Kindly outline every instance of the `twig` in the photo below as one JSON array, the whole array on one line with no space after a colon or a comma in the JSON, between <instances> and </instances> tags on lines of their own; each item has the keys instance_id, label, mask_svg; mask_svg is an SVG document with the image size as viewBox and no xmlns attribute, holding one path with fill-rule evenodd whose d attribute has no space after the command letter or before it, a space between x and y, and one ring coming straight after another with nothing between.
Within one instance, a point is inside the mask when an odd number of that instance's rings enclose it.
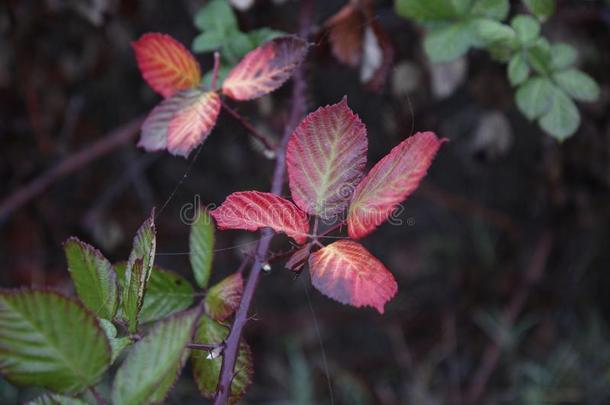
<instances>
[{"instance_id":1,"label":"twig","mask_svg":"<svg viewBox=\"0 0 610 405\"><path fill-rule=\"evenodd\" d=\"M217 83L220 65L220 56L219 52L214 52L214 63L212 76L211 83L211 88L213 91L217 90Z\"/></svg>"},{"instance_id":2,"label":"twig","mask_svg":"<svg viewBox=\"0 0 610 405\"><path fill-rule=\"evenodd\" d=\"M268 254L269 246L273 233L268 227L261 232L261 238L258 244L255 256L246 285L229 334L226 341L219 381L214 401L215 405L227 405L230 392L231 383L234 377L234 370L243 328L248 319L248 313L261 271L263 260ZM306 86L301 67L295 73L293 77L293 87L291 112L281 140L276 150L277 154L271 189L272 193L280 195L282 191L285 179L285 153L288 140L293 130L305 113L305 94ZM302 31L308 27L311 16L311 1L304 1L302 5L300 26Z\"/></svg>"},{"instance_id":3,"label":"twig","mask_svg":"<svg viewBox=\"0 0 610 405\"><path fill-rule=\"evenodd\" d=\"M138 117L111 132L93 144L89 145L62 161L54 167L50 169L39 177L28 183L0 202L0 224L6 221L10 214L17 209L45 191L51 185L63 177L80 169L95 160L110 152L114 149L130 140L138 131L144 118Z\"/></svg>"},{"instance_id":4,"label":"twig","mask_svg":"<svg viewBox=\"0 0 610 405\"><path fill-rule=\"evenodd\" d=\"M264 148L269 152L273 152L276 148L273 144L270 143L268 139L257 130L246 118L242 116L236 111L232 108L223 100L221 101L223 109L227 112L234 118L256 139L263 144Z\"/></svg>"},{"instance_id":5,"label":"twig","mask_svg":"<svg viewBox=\"0 0 610 405\"><path fill-rule=\"evenodd\" d=\"M522 310L529 295L532 286L541 278L545 268L547 259L551 251L552 243L552 236L546 231L539 239L522 284L519 289L517 289L504 310L504 318L507 328L512 328ZM497 366L501 353L500 341L494 340L487 347L483 354L466 393L464 402L467 404L474 404L478 403L484 392L490 378Z\"/></svg>"}]
</instances>

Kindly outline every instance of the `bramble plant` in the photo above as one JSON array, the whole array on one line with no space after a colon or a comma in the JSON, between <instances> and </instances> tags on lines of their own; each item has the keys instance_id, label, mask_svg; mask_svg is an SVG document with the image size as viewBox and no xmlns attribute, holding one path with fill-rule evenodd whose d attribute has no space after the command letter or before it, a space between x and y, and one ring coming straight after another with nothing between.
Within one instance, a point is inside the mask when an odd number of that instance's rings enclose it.
<instances>
[{"instance_id":1,"label":"bramble plant","mask_svg":"<svg viewBox=\"0 0 610 405\"><path fill-rule=\"evenodd\" d=\"M399 15L422 24L426 31L423 46L430 61L434 63L448 62L464 56L471 48L486 49L494 59L507 65L507 76L512 86L516 88L515 98L518 109L530 120L536 120L543 130L560 141L572 136L580 125L580 112L573 101L592 102L599 98L600 92L598 84L589 76L576 67L577 50L569 44L560 42L552 44L541 35L541 22L553 15L555 8L555 0L523 0L524 5L534 15L518 14L511 18L510 23L505 23L510 11L509 0L396 0L396 11Z\"/></svg>"},{"instance_id":2,"label":"bramble plant","mask_svg":"<svg viewBox=\"0 0 610 405\"><path fill-rule=\"evenodd\" d=\"M313 286L325 295L341 303L356 307L371 306L382 314L388 301L396 295L398 286L390 271L358 242L390 217L396 206L414 192L444 141L431 132L419 132L403 140L366 173L368 141L366 128L344 99L336 104L317 109L288 131L275 148L276 164L271 192L243 191L231 193L219 207L208 212L201 207L190 232L190 264L197 289L184 276L155 266L156 238L154 210L138 230L127 262L112 264L100 251L73 237L63 244L69 270L78 298L72 298L52 291L27 289L0 291L0 371L11 383L41 387L50 391L33 403L84 403L92 398L103 404L106 398L95 388L109 370L116 370L109 396L113 404L142 404L163 402L190 357L194 378L201 394L219 404L238 401L251 383L253 370L250 348L241 335L261 270L277 260L286 259L285 267L297 273L308 267ZM219 69L246 48L213 42L212 37L230 32L237 44L243 39L232 19L219 19L214 29L210 15L223 12L221 2L210 2L207 14L197 17L205 31L194 43L197 50L239 47L224 58L217 52L209 84L203 79L199 65L187 48L166 34L148 33L133 43L137 62L147 84L165 98L144 121L139 145L148 151L165 150L172 154L186 157L210 135L222 107L253 130L222 98L245 102L273 92L298 72L308 48L307 42L295 36L278 36L247 52L221 79ZM262 230L257 250L246 256L238 271L210 287L216 227L220 229ZM269 243L274 231L285 234L296 242L286 253L269 254ZM349 236L325 245L325 238L345 227ZM292 202L280 196L286 169ZM245 286L242 274L249 263L253 262ZM294 116L296 123L302 118L297 107ZM259 142L268 142L254 131ZM295 81L295 93L302 90Z\"/></svg>"}]
</instances>

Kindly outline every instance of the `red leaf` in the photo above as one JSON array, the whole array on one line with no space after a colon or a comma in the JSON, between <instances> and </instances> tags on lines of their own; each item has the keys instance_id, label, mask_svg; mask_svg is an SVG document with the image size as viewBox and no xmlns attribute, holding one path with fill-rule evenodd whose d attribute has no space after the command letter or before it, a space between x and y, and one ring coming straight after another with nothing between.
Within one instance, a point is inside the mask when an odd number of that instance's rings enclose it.
<instances>
[{"instance_id":1,"label":"red leaf","mask_svg":"<svg viewBox=\"0 0 610 405\"><path fill-rule=\"evenodd\" d=\"M350 237L356 239L364 237L371 232L380 224L385 221L398 204L405 199L416 189L431 163L439 148L445 139L439 140L433 132L420 132L408 138L392 149L390 153L376 164L356 188L348 213L348 233Z\"/></svg>"},{"instance_id":2,"label":"red leaf","mask_svg":"<svg viewBox=\"0 0 610 405\"><path fill-rule=\"evenodd\" d=\"M170 121L168 129L167 147L169 152L175 155L180 155L186 157L193 149L204 141L210 133L216 122L221 106L220 98L216 92L202 92L193 96L190 104L176 113Z\"/></svg>"},{"instance_id":3,"label":"red leaf","mask_svg":"<svg viewBox=\"0 0 610 405\"><path fill-rule=\"evenodd\" d=\"M172 154L186 157L193 149L205 140L215 125L221 105L219 96L214 92L205 92L199 89L189 89L180 92L163 101L153 109L142 125L142 133L138 145L149 151L154 151L166 149Z\"/></svg>"},{"instance_id":4,"label":"red leaf","mask_svg":"<svg viewBox=\"0 0 610 405\"><path fill-rule=\"evenodd\" d=\"M359 64L362 56L362 43L366 19L364 13L356 8L352 3L348 3L327 21L325 25L329 30L329 39L333 55L341 62L350 66L355 67Z\"/></svg>"},{"instance_id":5,"label":"red leaf","mask_svg":"<svg viewBox=\"0 0 610 405\"><path fill-rule=\"evenodd\" d=\"M250 100L269 93L277 89L286 81L305 58L308 46L306 42L296 37L289 36L274 39L269 41L245 55L243 59L231 70L223 83L222 88L223 93L236 100Z\"/></svg>"},{"instance_id":6,"label":"red leaf","mask_svg":"<svg viewBox=\"0 0 610 405\"><path fill-rule=\"evenodd\" d=\"M246 192L237 192L228 196L221 206L209 213L214 217L219 229L240 229L252 231L265 227L271 228L277 232L284 232L298 243L302 243L306 241L309 224L307 215L291 202L271 193L252 191Z\"/></svg>"},{"instance_id":7,"label":"red leaf","mask_svg":"<svg viewBox=\"0 0 610 405\"><path fill-rule=\"evenodd\" d=\"M352 195L354 188L363 175L363 170L366 164L367 140L365 127L357 115L349 109L346 98L337 104L321 108L310 114L301 122L292 135L287 146L287 166L291 193L294 201L300 208L309 213L327 219L345 209Z\"/></svg>"},{"instance_id":8,"label":"red leaf","mask_svg":"<svg viewBox=\"0 0 610 405\"><path fill-rule=\"evenodd\" d=\"M397 293L397 284L393 276L378 259L373 256L359 243L349 240L341 240L331 244L310 255L309 262L311 277L313 286L325 295L341 303L351 305L355 307L370 306L375 308L378 312L383 313L385 303L391 299Z\"/></svg>"},{"instance_id":9,"label":"red leaf","mask_svg":"<svg viewBox=\"0 0 610 405\"><path fill-rule=\"evenodd\" d=\"M204 304L206 312L212 319L219 321L223 321L232 315L239 305L243 291L243 278L241 273L234 273L215 285L207 292Z\"/></svg>"},{"instance_id":10,"label":"red leaf","mask_svg":"<svg viewBox=\"0 0 610 405\"><path fill-rule=\"evenodd\" d=\"M168 35L157 33L146 33L139 40L132 42L138 65L143 76L152 89L165 97L169 97L177 91L196 86L200 82L201 74L199 65L191 53L180 43Z\"/></svg>"}]
</instances>

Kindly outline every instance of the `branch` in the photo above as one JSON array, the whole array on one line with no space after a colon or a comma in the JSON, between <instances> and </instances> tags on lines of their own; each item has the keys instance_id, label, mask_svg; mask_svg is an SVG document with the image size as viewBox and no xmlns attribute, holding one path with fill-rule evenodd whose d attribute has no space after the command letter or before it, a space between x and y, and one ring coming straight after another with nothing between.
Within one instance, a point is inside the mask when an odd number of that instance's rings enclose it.
<instances>
[{"instance_id":1,"label":"branch","mask_svg":"<svg viewBox=\"0 0 610 405\"><path fill-rule=\"evenodd\" d=\"M248 319L249 308L257 285L263 263L269 252L269 246L273 233L268 227L261 231L261 236L247 282L230 332L226 340L222 366L216 394L214 401L214 405L224 405L228 403L230 388L234 375L234 370L239 346L243 329ZM276 150L276 159L271 189L272 193L280 195L282 191L285 179L285 156L287 143L293 130L305 114L305 96L306 86L303 74L302 68L298 68L293 77L292 105L291 110L281 141ZM303 1L302 5L300 26L302 31L308 27L311 15L311 1Z\"/></svg>"},{"instance_id":2,"label":"branch","mask_svg":"<svg viewBox=\"0 0 610 405\"><path fill-rule=\"evenodd\" d=\"M139 117L116 129L92 144L85 147L79 151L73 154L29 183L20 188L12 194L0 202L0 224L4 222L10 215L14 211L45 191L51 185L62 178L78 170L97 159L107 154L128 141L138 132L144 117Z\"/></svg>"},{"instance_id":3,"label":"branch","mask_svg":"<svg viewBox=\"0 0 610 405\"><path fill-rule=\"evenodd\" d=\"M539 281L543 274L547 259L551 251L552 243L552 237L548 232L544 232L537 242L534 253L526 273L525 278L520 288L516 290L514 294L505 308L503 313L507 328L511 329L522 311L530 292L532 286ZM483 394L489 380L497 366L501 355L501 348L500 344L497 340L493 340L487 347L484 352L477 368L472 378L471 383L466 393L465 404L474 404L478 403Z\"/></svg>"},{"instance_id":4,"label":"branch","mask_svg":"<svg viewBox=\"0 0 610 405\"><path fill-rule=\"evenodd\" d=\"M245 118L232 108L223 100L221 100L222 105L223 109L227 112L243 126L247 130L248 130L253 137L263 144L264 148L269 152L272 152L277 148L269 142L267 138L263 135Z\"/></svg>"}]
</instances>

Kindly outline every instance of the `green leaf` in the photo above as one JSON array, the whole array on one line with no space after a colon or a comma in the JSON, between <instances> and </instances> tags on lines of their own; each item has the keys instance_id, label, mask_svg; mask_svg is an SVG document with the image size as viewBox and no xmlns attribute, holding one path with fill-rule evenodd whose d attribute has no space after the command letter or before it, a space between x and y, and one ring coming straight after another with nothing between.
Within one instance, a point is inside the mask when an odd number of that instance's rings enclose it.
<instances>
[{"instance_id":1,"label":"green leaf","mask_svg":"<svg viewBox=\"0 0 610 405\"><path fill-rule=\"evenodd\" d=\"M112 364L125 348L131 344L131 339L128 337L117 337L117 330L115 326L111 321L104 319L98 319L101 327L105 333L108 340L110 344L111 350L111 362Z\"/></svg>"},{"instance_id":2,"label":"green leaf","mask_svg":"<svg viewBox=\"0 0 610 405\"><path fill-rule=\"evenodd\" d=\"M452 61L466 54L470 47L474 45L477 40L475 31L471 22L464 22L454 23L449 25L431 30L426 36L424 40L424 48L431 61L435 63Z\"/></svg>"},{"instance_id":3,"label":"green leaf","mask_svg":"<svg viewBox=\"0 0 610 405\"><path fill-rule=\"evenodd\" d=\"M210 276L213 257L214 243L214 223L206 210L199 208L196 220L191 226L189 245L190 249L190 261L196 282L200 287L205 288L208 286Z\"/></svg>"},{"instance_id":4,"label":"green leaf","mask_svg":"<svg viewBox=\"0 0 610 405\"><path fill-rule=\"evenodd\" d=\"M76 398L55 394L45 394L39 397L38 397L33 400L26 403L26 405L87 405L87 402Z\"/></svg>"},{"instance_id":5,"label":"green leaf","mask_svg":"<svg viewBox=\"0 0 610 405\"><path fill-rule=\"evenodd\" d=\"M553 78L558 85L570 96L575 99L580 101L591 102L596 101L600 95L600 89L598 84L588 75L577 69L573 68L553 74Z\"/></svg>"},{"instance_id":6,"label":"green leaf","mask_svg":"<svg viewBox=\"0 0 610 405\"><path fill-rule=\"evenodd\" d=\"M288 35L290 35L286 33L281 31L275 30L265 27L259 29L248 32L247 34L254 48L259 46L265 42L269 41L275 38Z\"/></svg>"},{"instance_id":7,"label":"green leaf","mask_svg":"<svg viewBox=\"0 0 610 405\"><path fill-rule=\"evenodd\" d=\"M230 6L228 1L224 0L211 0L197 12L194 19L194 23L196 27L203 31L210 32L225 33L238 30L237 20L233 11Z\"/></svg>"},{"instance_id":8,"label":"green leaf","mask_svg":"<svg viewBox=\"0 0 610 405\"><path fill-rule=\"evenodd\" d=\"M559 70L564 69L571 66L576 62L577 54L575 48L567 44L563 43L557 43L552 45L550 50L551 56L551 65L553 70Z\"/></svg>"},{"instance_id":9,"label":"green leaf","mask_svg":"<svg viewBox=\"0 0 610 405\"><path fill-rule=\"evenodd\" d=\"M206 313L213 319L220 321L224 320L231 316L240 304L243 288L243 278L241 273L234 273L209 289L204 302Z\"/></svg>"},{"instance_id":10,"label":"green leaf","mask_svg":"<svg viewBox=\"0 0 610 405\"><path fill-rule=\"evenodd\" d=\"M139 229L134 239L132 251L129 258L125 272L122 298L123 310L128 322L129 330L132 333L136 332L137 328L139 312L142 306L147 283L150 276L154 260L156 246L154 216L154 208L150 216Z\"/></svg>"},{"instance_id":11,"label":"green leaf","mask_svg":"<svg viewBox=\"0 0 610 405\"><path fill-rule=\"evenodd\" d=\"M255 48L252 41L247 34L240 32L235 32L229 37L228 37L222 49L222 53L224 58L228 61L230 65L234 65L246 54Z\"/></svg>"},{"instance_id":12,"label":"green leaf","mask_svg":"<svg viewBox=\"0 0 610 405\"><path fill-rule=\"evenodd\" d=\"M543 38L539 38L534 45L527 49L527 59L529 64L534 70L543 75L550 73L551 69L551 60L550 45L547 40Z\"/></svg>"},{"instance_id":13,"label":"green leaf","mask_svg":"<svg viewBox=\"0 0 610 405\"><path fill-rule=\"evenodd\" d=\"M453 20L465 15L471 0L397 0L395 3L396 13L403 17L420 21L432 21Z\"/></svg>"},{"instance_id":14,"label":"green leaf","mask_svg":"<svg viewBox=\"0 0 610 405\"><path fill-rule=\"evenodd\" d=\"M221 48L225 40L226 35L224 33L217 31L207 31L202 33L195 37L193 41L192 46L193 51L197 53L201 53L213 51L217 50Z\"/></svg>"},{"instance_id":15,"label":"green leaf","mask_svg":"<svg viewBox=\"0 0 610 405\"><path fill-rule=\"evenodd\" d=\"M146 288L143 304L140 311L139 318L140 322L145 323L161 319L180 311L186 309L192 305L194 296L194 291L190 282L181 276L171 271L163 269L157 266L153 266L150 278ZM124 285L125 263L114 264L122 286Z\"/></svg>"},{"instance_id":16,"label":"green leaf","mask_svg":"<svg viewBox=\"0 0 610 405\"><path fill-rule=\"evenodd\" d=\"M548 112L539 119L539 125L548 133L561 142L575 133L580 124L580 115L575 104L565 92L558 88L553 86L552 104Z\"/></svg>"},{"instance_id":17,"label":"green leaf","mask_svg":"<svg viewBox=\"0 0 610 405\"><path fill-rule=\"evenodd\" d=\"M192 285L183 277L173 272L154 267L149 281L140 315L140 320L144 323L164 318L167 316L188 308L193 304L193 297L194 291Z\"/></svg>"},{"instance_id":18,"label":"green leaf","mask_svg":"<svg viewBox=\"0 0 610 405\"><path fill-rule=\"evenodd\" d=\"M115 315L118 304L118 290L117 286L116 275L110 263L98 250L76 238L70 238L64 243L64 248L70 274L75 286L78 295L86 307L92 311L101 318L110 319Z\"/></svg>"},{"instance_id":19,"label":"green leaf","mask_svg":"<svg viewBox=\"0 0 610 405\"><path fill-rule=\"evenodd\" d=\"M191 357L193 364L193 371L196 383L200 391L203 396L210 399L214 396L219 379L223 357L221 356L214 358L204 351L193 351ZM229 402L234 403L240 399L245 393L252 381L252 358L249 346L242 340L240 344L238 356L235 367L235 375L231 387L231 391ZM228 328L204 315L200 319L198 323L195 341L197 343L212 345L222 343L228 334Z\"/></svg>"},{"instance_id":20,"label":"green leaf","mask_svg":"<svg viewBox=\"0 0 610 405\"><path fill-rule=\"evenodd\" d=\"M526 45L534 42L539 36L541 27L539 22L534 18L528 15L519 15L514 17L511 21L511 25L515 32L518 40L522 44Z\"/></svg>"},{"instance_id":21,"label":"green leaf","mask_svg":"<svg viewBox=\"0 0 610 405\"><path fill-rule=\"evenodd\" d=\"M553 94L553 84L549 79L542 77L532 77L520 86L516 93L516 102L519 109L528 119L532 120L539 117L545 113L550 109L551 101Z\"/></svg>"},{"instance_id":22,"label":"green leaf","mask_svg":"<svg viewBox=\"0 0 610 405\"><path fill-rule=\"evenodd\" d=\"M111 353L109 344L102 329L93 315L77 302L53 292L24 290L12 291L5 290L0 293L0 372L11 382L17 385L33 385L60 392L78 392L98 382L110 362Z\"/></svg>"},{"instance_id":23,"label":"green leaf","mask_svg":"<svg viewBox=\"0 0 610 405\"><path fill-rule=\"evenodd\" d=\"M507 17L509 10L509 0L475 0L469 14L494 19L499 21L503 20Z\"/></svg>"},{"instance_id":24,"label":"green leaf","mask_svg":"<svg viewBox=\"0 0 610 405\"><path fill-rule=\"evenodd\" d=\"M515 33L511 27L491 19L480 19L476 24L476 33L481 42L488 46L500 43L507 44L511 42L515 37Z\"/></svg>"},{"instance_id":25,"label":"green leaf","mask_svg":"<svg viewBox=\"0 0 610 405\"><path fill-rule=\"evenodd\" d=\"M535 15L541 19L545 19L554 13L555 9L555 0L523 0L523 3L527 6L531 13Z\"/></svg>"},{"instance_id":26,"label":"green leaf","mask_svg":"<svg viewBox=\"0 0 610 405\"><path fill-rule=\"evenodd\" d=\"M527 63L525 58L521 52L517 52L511 59L508 65L508 77L510 82L512 86L516 86L524 82L528 78L529 74L529 67Z\"/></svg>"},{"instance_id":27,"label":"green leaf","mask_svg":"<svg viewBox=\"0 0 610 405\"><path fill-rule=\"evenodd\" d=\"M193 311L188 311L159 322L154 327L149 334L135 344L117 372L114 381L112 393L112 402L116 404L129 405L144 404L154 402L162 402L177 378L182 368L188 352L186 345L190 342L197 313Z\"/></svg>"}]
</instances>

